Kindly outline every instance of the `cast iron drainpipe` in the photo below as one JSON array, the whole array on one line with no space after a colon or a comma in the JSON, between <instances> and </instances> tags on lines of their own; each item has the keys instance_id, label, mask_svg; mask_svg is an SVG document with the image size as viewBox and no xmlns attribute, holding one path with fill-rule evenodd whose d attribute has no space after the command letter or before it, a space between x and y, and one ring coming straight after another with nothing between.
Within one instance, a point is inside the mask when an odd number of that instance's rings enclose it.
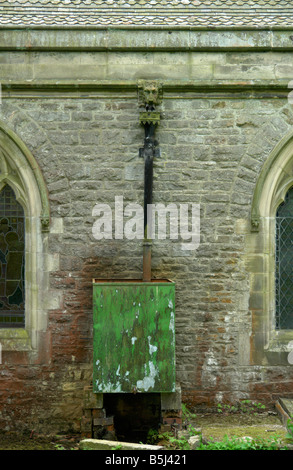
<instances>
[{"instance_id":1,"label":"cast iron drainpipe","mask_svg":"<svg viewBox=\"0 0 293 470\"><path fill-rule=\"evenodd\" d=\"M159 149L156 147L157 143L154 139L155 129L155 124L151 122L144 122L145 132L145 136L144 147L140 151L140 156L144 158L144 231L143 254L143 282L151 282L151 256L152 242L149 236L152 232L152 228L151 226L152 222L151 211L148 211L149 204L152 204L153 180L153 157L159 155Z\"/></svg>"}]
</instances>

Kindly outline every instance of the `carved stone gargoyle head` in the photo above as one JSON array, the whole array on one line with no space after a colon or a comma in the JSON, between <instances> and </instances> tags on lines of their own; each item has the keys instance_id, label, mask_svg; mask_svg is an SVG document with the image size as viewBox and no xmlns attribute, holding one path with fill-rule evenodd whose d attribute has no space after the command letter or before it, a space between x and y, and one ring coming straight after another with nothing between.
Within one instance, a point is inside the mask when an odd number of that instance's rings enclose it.
<instances>
[{"instance_id":1,"label":"carved stone gargoyle head","mask_svg":"<svg viewBox=\"0 0 293 470\"><path fill-rule=\"evenodd\" d=\"M138 83L138 96L139 106L144 107L148 111L152 111L161 103L162 99L162 85L156 81L152 81L140 80Z\"/></svg>"}]
</instances>

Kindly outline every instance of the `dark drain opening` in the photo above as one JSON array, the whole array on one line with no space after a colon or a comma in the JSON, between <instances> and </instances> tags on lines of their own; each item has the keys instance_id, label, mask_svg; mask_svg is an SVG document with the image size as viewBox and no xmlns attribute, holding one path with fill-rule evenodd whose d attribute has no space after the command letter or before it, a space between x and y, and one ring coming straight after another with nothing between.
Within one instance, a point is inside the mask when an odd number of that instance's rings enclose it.
<instances>
[{"instance_id":1,"label":"dark drain opening","mask_svg":"<svg viewBox=\"0 0 293 470\"><path fill-rule=\"evenodd\" d=\"M104 406L106 410L107 416L114 416L114 426L117 439L126 442L146 442L149 430L158 430L160 422L160 413L161 405L160 394L156 393L152 394L104 394Z\"/></svg>"}]
</instances>

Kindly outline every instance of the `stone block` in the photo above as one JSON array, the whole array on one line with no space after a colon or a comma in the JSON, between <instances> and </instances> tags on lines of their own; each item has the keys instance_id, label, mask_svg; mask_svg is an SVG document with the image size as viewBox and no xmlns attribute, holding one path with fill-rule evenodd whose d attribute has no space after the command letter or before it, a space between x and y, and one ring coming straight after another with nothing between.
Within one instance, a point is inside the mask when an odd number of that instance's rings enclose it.
<instances>
[{"instance_id":1,"label":"stone block","mask_svg":"<svg viewBox=\"0 0 293 470\"><path fill-rule=\"evenodd\" d=\"M182 403L181 398L181 388L180 386L176 386L175 392L165 393L161 393L161 409L162 411L169 410L181 410Z\"/></svg>"},{"instance_id":2,"label":"stone block","mask_svg":"<svg viewBox=\"0 0 293 470\"><path fill-rule=\"evenodd\" d=\"M92 409L92 415L93 419L102 419L106 418L106 411L103 407L103 409Z\"/></svg>"},{"instance_id":3,"label":"stone block","mask_svg":"<svg viewBox=\"0 0 293 470\"><path fill-rule=\"evenodd\" d=\"M81 426L80 424L81 435L84 437L92 437L92 422L91 417L89 418L84 416L82 417L81 418Z\"/></svg>"},{"instance_id":4,"label":"stone block","mask_svg":"<svg viewBox=\"0 0 293 470\"><path fill-rule=\"evenodd\" d=\"M201 436L197 435L193 436L192 436L188 439L188 443L190 446L190 450L195 450L199 448L201 444Z\"/></svg>"},{"instance_id":5,"label":"stone block","mask_svg":"<svg viewBox=\"0 0 293 470\"><path fill-rule=\"evenodd\" d=\"M94 439L83 439L79 445L80 450L107 450L111 451L116 448L120 450L137 450L154 451L163 450L164 448L163 446L159 446L143 444L115 441L104 440Z\"/></svg>"},{"instance_id":6,"label":"stone block","mask_svg":"<svg viewBox=\"0 0 293 470\"><path fill-rule=\"evenodd\" d=\"M290 63L290 65L285 65L278 64L280 65L276 65L275 69L276 73L276 78L281 79L279 78L285 79L285 78L289 80L289 81L292 80L293 74L293 67Z\"/></svg>"},{"instance_id":7,"label":"stone block","mask_svg":"<svg viewBox=\"0 0 293 470\"><path fill-rule=\"evenodd\" d=\"M83 408L86 409L102 409L103 407L103 394L98 394L93 392L91 386L88 386L84 388L84 401Z\"/></svg>"},{"instance_id":8,"label":"stone block","mask_svg":"<svg viewBox=\"0 0 293 470\"><path fill-rule=\"evenodd\" d=\"M265 260L264 256L260 254L261 255L251 255L246 256L245 261L246 268L249 272L256 273L263 273L265 269Z\"/></svg>"},{"instance_id":9,"label":"stone block","mask_svg":"<svg viewBox=\"0 0 293 470\"><path fill-rule=\"evenodd\" d=\"M112 416L108 417L104 417L94 418L93 421L93 425L96 426L104 426L106 427L111 426L112 428L114 421L114 417Z\"/></svg>"}]
</instances>

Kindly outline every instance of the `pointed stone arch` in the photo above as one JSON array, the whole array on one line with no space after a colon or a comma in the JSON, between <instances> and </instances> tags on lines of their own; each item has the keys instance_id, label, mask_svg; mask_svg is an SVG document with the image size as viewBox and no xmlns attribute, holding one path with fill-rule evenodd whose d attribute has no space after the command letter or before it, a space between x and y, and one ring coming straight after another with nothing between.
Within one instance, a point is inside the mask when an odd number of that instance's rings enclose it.
<instances>
[{"instance_id":1,"label":"pointed stone arch","mask_svg":"<svg viewBox=\"0 0 293 470\"><path fill-rule=\"evenodd\" d=\"M258 231L260 224L262 218L274 216L276 209L284 199L289 188L293 183L293 128L288 134L284 136L271 153L265 163L258 178L253 197L251 212L251 227L253 231Z\"/></svg>"},{"instance_id":2,"label":"pointed stone arch","mask_svg":"<svg viewBox=\"0 0 293 470\"><path fill-rule=\"evenodd\" d=\"M39 217L41 222L42 230L48 230L50 222L50 208L47 188L39 166L33 155L19 137L3 123L0 121L0 186L6 183L10 184L29 215Z\"/></svg>"},{"instance_id":3,"label":"pointed stone arch","mask_svg":"<svg viewBox=\"0 0 293 470\"><path fill-rule=\"evenodd\" d=\"M275 322L275 243L276 213L279 206L283 202L288 191L293 185L293 129L283 137L270 154L263 166L257 181L253 196L251 210L250 229L246 237L246 264L250 277L250 300L249 305L252 316L252 329L250 341L251 349L251 359L253 363L289 365L287 358L292 349L293 339L293 330L277 330Z\"/></svg>"},{"instance_id":4,"label":"pointed stone arch","mask_svg":"<svg viewBox=\"0 0 293 470\"><path fill-rule=\"evenodd\" d=\"M39 166L31 152L17 135L0 121L0 191L8 184L13 190L17 200L23 208L25 217L25 329L13 329L13 333L7 329L0 329L0 341L3 349L37 350L40 337L39 333L46 330L46 316L43 305L43 299L47 286L47 279L44 266L47 249L47 235L50 225L50 210L48 194L45 182Z\"/></svg>"}]
</instances>

